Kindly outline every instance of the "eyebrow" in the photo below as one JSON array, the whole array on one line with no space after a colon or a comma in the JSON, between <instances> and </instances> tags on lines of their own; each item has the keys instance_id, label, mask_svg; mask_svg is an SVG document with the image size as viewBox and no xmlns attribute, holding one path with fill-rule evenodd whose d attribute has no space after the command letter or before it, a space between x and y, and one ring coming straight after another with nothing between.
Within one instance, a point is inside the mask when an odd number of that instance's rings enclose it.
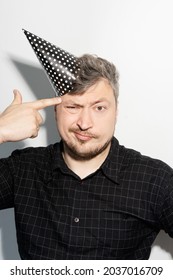
<instances>
[{"instance_id":1,"label":"eyebrow","mask_svg":"<svg viewBox=\"0 0 173 280\"><path fill-rule=\"evenodd\" d=\"M98 103L105 102L110 103L110 101L105 98L100 98L102 99L99 99L95 101L92 103L90 104L94 105Z\"/></svg>"},{"instance_id":2,"label":"eyebrow","mask_svg":"<svg viewBox=\"0 0 173 280\"><path fill-rule=\"evenodd\" d=\"M77 106L82 108L83 107L85 106L79 103L73 101L75 100L69 100L67 101L62 102L66 105L72 105ZM100 98L102 99L99 99L95 101L90 103L90 106L96 105L96 104L104 102L109 103L110 103L110 101L104 98Z\"/></svg>"}]
</instances>

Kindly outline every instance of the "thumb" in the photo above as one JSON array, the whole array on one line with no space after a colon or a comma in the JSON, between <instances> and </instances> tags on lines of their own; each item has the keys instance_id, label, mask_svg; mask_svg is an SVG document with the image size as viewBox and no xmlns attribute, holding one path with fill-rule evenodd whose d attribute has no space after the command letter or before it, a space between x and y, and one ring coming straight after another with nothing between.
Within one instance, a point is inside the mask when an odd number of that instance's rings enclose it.
<instances>
[{"instance_id":1,"label":"thumb","mask_svg":"<svg viewBox=\"0 0 173 280\"><path fill-rule=\"evenodd\" d=\"M11 104L11 105L15 105L23 103L22 102L22 97L21 93L17 90L15 90L17 89L13 90L14 98Z\"/></svg>"}]
</instances>

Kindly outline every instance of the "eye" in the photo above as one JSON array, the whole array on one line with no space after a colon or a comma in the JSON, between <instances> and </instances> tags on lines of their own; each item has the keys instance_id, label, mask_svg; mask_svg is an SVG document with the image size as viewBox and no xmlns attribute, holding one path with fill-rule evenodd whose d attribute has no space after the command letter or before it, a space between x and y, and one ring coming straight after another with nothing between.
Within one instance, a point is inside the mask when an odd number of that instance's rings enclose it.
<instances>
[{"instance_id":1,"label":"eye","mask_svg":"<svg viewBox=\"0 0 173 280\"><path fill-rule=\"evenodd\" d=\"M67 106L65 106L65 108L68 112L73 113L77 113L79 109L79 107L71 105L72 106L69 105Z\"/></svg>"},{"instance_id":2,"label":"eye","mask_svg":"<svg viewBox=\"0 0 173 280\"><path fill-rule=\"evenodd\" d=\"M106 107L104 106L97 106L96 109L96 111L101 111L99 112L106 110Z\"/></svg>"},{"instance_id":3,"label":"eye","mask_svg":"<svg viewBox=\"0 0 173 280\"><path fill-rule=\"evenodd\" d=\"M77 107L73 106L66 106L67 109L75 109Z\"/></svg>"}]
</instances>

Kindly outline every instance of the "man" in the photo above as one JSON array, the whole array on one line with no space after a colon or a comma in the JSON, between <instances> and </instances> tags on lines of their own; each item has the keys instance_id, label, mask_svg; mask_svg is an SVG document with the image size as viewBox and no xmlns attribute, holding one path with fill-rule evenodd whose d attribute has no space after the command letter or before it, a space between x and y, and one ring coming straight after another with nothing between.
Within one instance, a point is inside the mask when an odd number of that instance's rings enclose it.
<instances>
[{"instance_id":1,"label":"man","mask_svg":"<svg viewBox=\"0 0 173 280\"><path fill-rule=\"evenodd\" d=\"M0 161L0 208L14 207L19 252L22 259L149 259L152 244L160 230L163 229L173 238L173 170L163 162L142 155L138 152L121 146L114 135L117 113L118 83L118 72L113 64L97 56L85 55L79 58L80 72L78 77L75 81L73 90L59 98L40 100L30 103L22 103L20 92L16 91L13 103L0 115L0 142L17 141L31 137L36 137L42 121L39 110L48 106L55 105L55 114L56 122L62 141L47 147L30 148L14 151L10 157Z\"/></svg>"}]
</instances>

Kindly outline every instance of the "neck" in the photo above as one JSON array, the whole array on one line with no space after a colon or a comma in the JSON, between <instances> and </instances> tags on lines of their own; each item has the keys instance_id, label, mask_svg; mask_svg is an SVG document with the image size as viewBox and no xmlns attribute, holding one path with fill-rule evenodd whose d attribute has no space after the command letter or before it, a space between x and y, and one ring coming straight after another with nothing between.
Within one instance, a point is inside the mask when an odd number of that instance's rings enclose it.
<instances>
[{"instance_id":1,"label":"neck","mask_svg":"<svg viewBox=\"0 0 173 280\"><path fill-rule=\"evenodd\" d=\"M94 158L86 160L80 160L75 158L71 156L65 148L64 149L63 156L64 160L69 168L70 169L82 179L95 172L102 164L105 160L108 155L110 149L111 143L106 147L106 149L96 156Z\"/></svg>"}]
</instances>

